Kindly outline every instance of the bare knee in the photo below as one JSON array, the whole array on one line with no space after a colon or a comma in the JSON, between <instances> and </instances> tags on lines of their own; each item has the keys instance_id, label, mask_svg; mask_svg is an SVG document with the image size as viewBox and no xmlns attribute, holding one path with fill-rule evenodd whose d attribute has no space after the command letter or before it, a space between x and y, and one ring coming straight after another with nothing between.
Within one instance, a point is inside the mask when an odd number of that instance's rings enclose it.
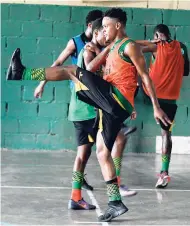
<instances>
[{"instance_id":1,"label":"bare knee","mask_svg":"<svg viewBox=\"0 0 190 226\"><path fill-rule=\"evenodd\" d=\"M57 76L59 76L59 77L64 75L65 80L74 80L72 81L76 82L79 80L76 78L76 74L77 66L75 65L68 65L70 66L65 66L57 67Z\"/></svg>"},{"instance_id":2,"label":"bare knee","mask_svg":"<svg viewBox=\"0 0 190 226\"><path fill-rule=\"evenodd\" d=\"M111 156L111 154L109 150L103 145L98 147L97 146L96 154L99 162L106 162Z\"/></svg>"},{"instance_id":3,"label":"bare knee","mask_svg":"<svg viewBox=\"0 0 190 226\"><path fill-rule=\"evenodd\" d=\"M83 146L79 146L77 152L76 161L80 162L82 164L86 163L88 160L91 154L91 145L81 145Z\"/></svg>"},{"instance_id":4,"label":"bare knee","mask_svg":"<svg viewBox=\"0 0 190 226\"><path fill-rule=\"evenodd\" d=\"M123 134L124 133L120 131L118 134L115 143L116 141L117 145L121 145L124 146L125 145L127 141L127 137Z\"/></svg>"}]
</instances>

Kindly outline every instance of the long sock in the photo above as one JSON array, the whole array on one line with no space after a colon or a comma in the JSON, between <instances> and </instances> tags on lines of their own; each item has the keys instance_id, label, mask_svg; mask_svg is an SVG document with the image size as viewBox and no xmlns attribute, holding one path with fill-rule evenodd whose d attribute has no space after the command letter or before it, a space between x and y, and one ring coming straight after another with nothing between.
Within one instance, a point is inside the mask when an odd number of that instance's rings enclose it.
<instances>
[{"instance_id":1,"label":"long sock","mask_svg":"<svg viewBox=\"0 0 190 226\"><path fill-rule=\"evenodd\" d=\"M72 188L71 199L77 202L82 199L81 189L83 182L84 174L78 171L74 171L73 173L72 180Z\"/></svg>"},{"instance_id":2,"label":"long sock","mask_svg":"<svg viewBox=\"0 0 190 226\"><path fill-rule=\"evenodd\" d=\"M35 80L42 81L46 80L45 73L45 68L40 68L36 69L26 68L23 73L23 80Z\"/></svg>"},{"instance_id":3,"label":"long sock","mask_svg":"<svg viewBox=\"0 0 190 226\"><path fill-rule=\"evenodd\" d=\"M119 190L117 179L117 178L114 179L106 182L107 186L107 192L109 199L109 201L119 201L121 200L121 196Z\"/></svg>"},{"instance_id":4,"label":"long sock","mask_svg":"<svg viewBox=\"0 0 190 226\"><path fill-rule=\"evenodd\" d=\"M117 158L113 158L114 165L116 170L116 174L118 182L118 186L120 186L121 182L121 175L120 177L121 173L121 166L122 158L120 157L115 157Z\"/></svg>"},{"instance_id":5,"label":"long sock","mask_svg":"<svg viewBox=\"0 0 190 226\"><path fill-rule=\"evenodd\" d=\"M162 154L162 167L161 171L163 171L168 172L170 161L170 155L166 154Z\"/></svg>"}]
</instances>

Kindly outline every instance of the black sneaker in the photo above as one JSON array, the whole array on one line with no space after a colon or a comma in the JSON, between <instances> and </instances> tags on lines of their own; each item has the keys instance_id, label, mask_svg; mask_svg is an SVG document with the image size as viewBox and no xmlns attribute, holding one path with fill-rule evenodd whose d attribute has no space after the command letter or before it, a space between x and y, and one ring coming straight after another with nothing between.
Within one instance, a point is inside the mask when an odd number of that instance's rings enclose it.
<instances>
[{"instance_id":1,"label":"black sneaker","mask_svg":"<svg viewBox=\"0 0 190 226\"><path fill-rule=\"evenodd\" d=\"M125 136L127 136L132 133L134 133L137 129L137 127L135 126L129 127L125 125L124 124L121 130L123 131L123 132Z\"/></svg>"},{"instance_id":2,"label":"black sneaker","mask_svg":"<svg viewBox=\"0 0 190 226\"><path fill-rule=\"evenodd\" d=\"M9 80L22 80L22 78L23 72L25 68L22 64L20 57L20 48L17 48L13 53L11 59L9 67L7 72L6 79Z\"/></svg>"},{"instance_id":3,"label":"black sneaker","mask_svg":"<svg viewBox=\"0 0 190 226\"><path fill-rule=\"evenodd\" d=\"M77 202L71 199L70 201L69 199L68 208L68 209L79 210L92 210L96 209L96 206L92 205L88 203L83 199L82 199Z\"/></svg>"},{"instance_id":4,"label":"black sneaker","mask_svg":"<svg viewBox=\"0 0 190 226\"><path fill-rule=\"evenodd\" d=\"M105 213L98 218L100 222L108 222L112 220L112 219L117 217L123 214L128 211L128 208L121 202L123 201L116 201L114 202L109 202L108 204L109 208L105 211Z\"/></svg>"},{"instance_id":5,"label":"black sneaker","mask_svg":"<svg viewBox=\"0 0 190 226\"><path fill-rule=\"evenodd\" d=\"M84 190L88 190L93 191L93 187L87 183L88 182L84 179L86 178L83 179L83 183L82 187Z\"/></svg>"}]
</instances>

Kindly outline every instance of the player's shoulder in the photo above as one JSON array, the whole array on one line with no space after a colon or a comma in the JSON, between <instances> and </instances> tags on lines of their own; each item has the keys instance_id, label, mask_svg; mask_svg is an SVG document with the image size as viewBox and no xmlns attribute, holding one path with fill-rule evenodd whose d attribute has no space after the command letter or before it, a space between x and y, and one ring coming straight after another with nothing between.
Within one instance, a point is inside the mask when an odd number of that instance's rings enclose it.
<instances>
[{"instance_id":1,"label":"player's shoulder","mask_svg":"<svg viewBox=\"0 0 190 226\"><path fill-rule=\"evenodd\" d=\"M73 39L70 39L67 43L67 48L75 50L76 48L76 47L75 43Z\"/></svg>"},{"instance_id":2,"label":"player's shoulder","mask_svg":"<svg viewBox=\"0 0 190 226\"><path fill-rule=\"evenodd\" d=\"M125 51L131 51L135 50L140 49L140 45L139 44L135 42L136 41L132 39L128 39L127 41L126 39Z\"/></svg>"}]
</instances>

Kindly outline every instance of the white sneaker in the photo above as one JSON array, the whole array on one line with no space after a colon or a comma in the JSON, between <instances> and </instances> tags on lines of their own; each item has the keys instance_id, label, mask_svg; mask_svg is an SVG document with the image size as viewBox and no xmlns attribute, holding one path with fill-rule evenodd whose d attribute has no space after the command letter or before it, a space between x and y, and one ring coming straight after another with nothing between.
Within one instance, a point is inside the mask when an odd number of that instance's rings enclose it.
<instances>
[{"instance_id":1,"label":"white sneaker","mask_svg":"<svg viewBox=\"0 0 190 226\"><path fill-rule=\"evenodd\" d=\"M125 185L120 185L119 189L120 193L121 196L124 197L128 197L133 196L137 194L137 192L133 190L129 190L127 186Z\"/></svg>"},{"instance_id":2,"label":"white sneaker","mask_svg":"<svg viewBox=\"0 0 190 226\"><path fill-rule=\"evenodd\" d=\"M165 172L163 172L159 174L159 177L157 182L155 186L157 188L163 188L167 187L167 186L170 181L170 176Z\"/></svg>"}]
</instances>

